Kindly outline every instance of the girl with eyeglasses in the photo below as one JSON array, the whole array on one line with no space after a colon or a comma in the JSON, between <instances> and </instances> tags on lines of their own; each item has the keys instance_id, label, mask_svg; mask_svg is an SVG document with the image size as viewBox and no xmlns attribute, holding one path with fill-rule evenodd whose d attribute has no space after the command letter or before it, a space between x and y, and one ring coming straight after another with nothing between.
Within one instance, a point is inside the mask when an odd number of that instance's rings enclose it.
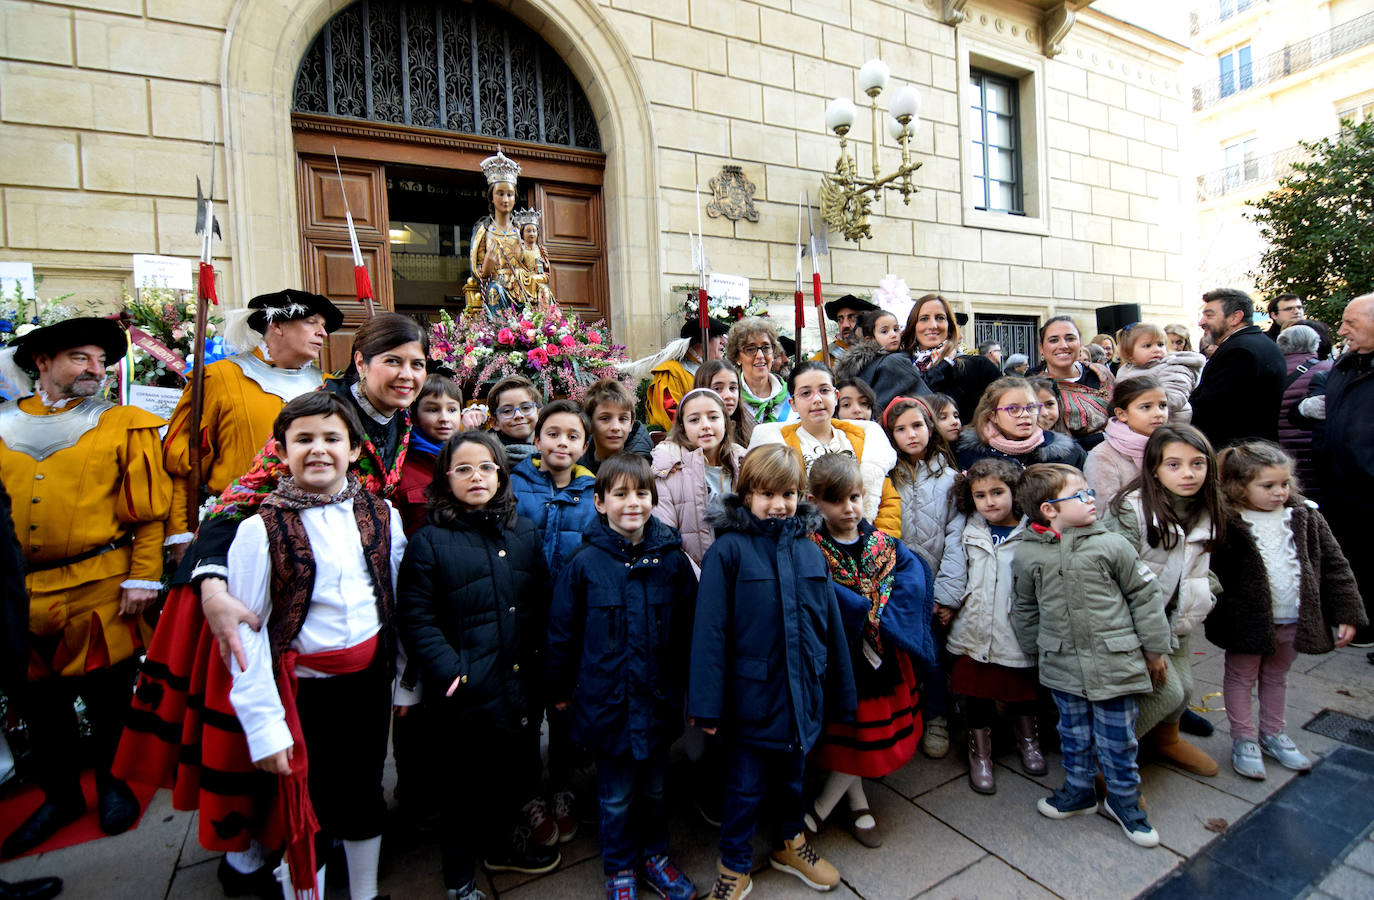
<instances>
[{"instance_id":1,"label":"girl with eyeglasses","mask_svg":"<svg viewBox=\"0 0 1374 900\"><path fill-rule=\"evenodd\" d=\"M1083 471L1089 484L1105 502L1112 500L1123 487L1140 475L1146 443L1156 430L1168 422L1170 410L1165 391L1159 382L1151 376L1138 376L1115 384L1111 404L1113 416L1104 430L1105 440L1089 452Z\"/></svg>"},{"instance_id":2,"label":"girl with eyeglasses","mask_svg":"<svg viewBox=\"0 0 1374 900\"><path fill-rule=\"evenodd\" d=\"M1038 463L1063 463L1081 468L1087 458L1083 448L1067 435L1043 430L1038 422L1042 406L1028 381L1019 377L1003 377L992 383L983 394L969 426L962 431L954 448L959 469L966 470L977 460L989 457L1008 459L1022 466Z\"/></svg>"},{"instance_id":3,"label":"girl with eyeglasses","mask_svg":"<svg viewBox=\"0 0 1374 900\"><path fill-rule=\"evenodd\" d=\"M437 773L444 808L441 837L444 882L450 897L471 898L477 893L474 861L479 852L487 871L537 874L552 870L561 861L558 851L535 841L526 825L530 810L539 805L541 768L538 731L543 717L541 675L551 583L539 531L531 520L518 516L508 461L497 437L487 432L463 431L448 439L437 459L426 525L412 535L398 575L397 598L400 637L410 660L421 667L426 717L433 723L447 757Z\"/></svg>"}]
</instances>

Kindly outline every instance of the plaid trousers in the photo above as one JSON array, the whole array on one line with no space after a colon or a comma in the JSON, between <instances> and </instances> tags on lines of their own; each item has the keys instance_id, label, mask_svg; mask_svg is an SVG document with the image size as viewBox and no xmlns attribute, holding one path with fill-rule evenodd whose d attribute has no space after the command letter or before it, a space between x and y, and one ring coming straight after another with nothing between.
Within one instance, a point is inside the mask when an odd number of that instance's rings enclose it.
<instances>
[{"instance_id":1,"label":"plaid trousers","mask_svg":"<svg viewBox=\"0 0 1374 900\"><path fill-rule=\"evenodd\" d=\"M1090 701L1085 698L1052 689L1052 695L1059 712L1058 728L1067 784L1080 789L1092 788L1099 764L1110 794L1121 796L1137 795L1140 780L1136 760L1138 746L1134 730L1139 704L1134 694L1103 701Z\"/></svg>"}]
</instances>

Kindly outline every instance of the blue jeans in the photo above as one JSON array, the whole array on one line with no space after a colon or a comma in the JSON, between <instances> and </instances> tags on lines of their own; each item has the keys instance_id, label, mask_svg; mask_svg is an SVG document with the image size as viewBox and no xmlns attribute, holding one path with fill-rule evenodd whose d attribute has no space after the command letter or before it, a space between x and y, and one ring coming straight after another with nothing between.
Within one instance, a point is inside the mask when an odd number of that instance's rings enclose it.
<instances>
[{"instance_id":1,"label":"blue jeans","mask_svg":"<svg viewBox=\"0 0 1374 900\"><path fill-rule=\"evenodd\" d=\"M639 762L628 756L598 756L596 761L600 817L600 835L604 870L608 876L624 870L636 870L644 859L667 852L668 837L664 795L668 758L666 753Z\"/></svg>"},{"instance_id":2,"label":"blue jeans","mask_svg":"<svg viewBox=\"0 0 1374 900\"><path fill-rule=\"evenodd\" d=\"M778 823L778 843L792 838L802 831L804 810L802 788L805 754L800 750L767 750L728 741L726 746L727 768L726 795L719 845L721 860L729 870L748 873L752 867L752 839L767 798L770 814Z\"/></svg>"},{"instance_id":3,"label":"blue jeans","mask_svg":"<svg viewBox=\"0 0 1374 900\"><path fill-rule=\"evenodd\" d=\"M1136 760L1138 747L1133 726L1138 713L1138 700L1134 694L1103 701L1093 701L1053 689L1051 694L1060 713L1058 726L1067 784L1079 789L1091 789L1099 763L1109 793L1116 796L1131 797L1137 796L1140 782Z\"/></svg>"}]
</instances>

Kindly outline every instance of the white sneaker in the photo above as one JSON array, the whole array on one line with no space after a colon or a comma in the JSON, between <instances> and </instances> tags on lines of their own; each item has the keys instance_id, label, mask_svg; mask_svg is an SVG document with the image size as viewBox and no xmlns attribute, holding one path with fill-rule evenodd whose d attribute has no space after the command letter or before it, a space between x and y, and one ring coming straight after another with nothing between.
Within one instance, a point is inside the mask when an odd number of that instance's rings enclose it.
<instances>
[{"instance_id":1,"label":"white sneaker","mask_svg":"<svg viewBox=\"0 0 1374 900\"><path fill-rule=\"evenodd\" d=\"M927 757L937 759L945 757L950 748L947 719L939 715L925 721L923 735L919 745L920 749Z\"/></svg>"},{"instance_id":2,"label":"white sneaker","mask_svg":"<svg viewBox=\"0 0 1374 900\"><path fill-rule=\"evenodd\" d=\"M1284 767L1296 771L1307 771L1311 769L1313 763L1296 747L1294 742L1283 732L1275 735L1261 735L1259 745L1263 753L1274 758Z\"/></svg>"},{"instance_id":3,"label":"white sneaker","mask_svg":"<svg viewBox=\"0 0 1374 900\"><path fill-rule=\"evenodd\" d=\"M1256 780L1265 780L1267 775L1259 744L1252 740L1238 740L1233 742L1232 764L1236 772L1244 777Z\"/></svg>"}]
</instances>

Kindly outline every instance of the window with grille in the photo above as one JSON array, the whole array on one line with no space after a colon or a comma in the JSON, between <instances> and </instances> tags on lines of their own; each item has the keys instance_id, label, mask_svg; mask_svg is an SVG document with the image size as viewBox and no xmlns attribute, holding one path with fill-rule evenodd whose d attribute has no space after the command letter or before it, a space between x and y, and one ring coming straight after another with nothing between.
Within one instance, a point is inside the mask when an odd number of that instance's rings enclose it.
<instances>
[{"instance_id":1,"label":"window with grille","mask_svg":"<svg viewBox=\"0 0 1374 900\"><path fill-rule=\"evenodd\" d=\"M1245 90L1252 86L1253 80L1251 60L1251 46L1245 45L1223 54L1219 59L1220 77L1220 95L1225 98L1240 90Z\"/></svg>"},{"instance_id":2,"label":"window with grille","mask_svg":"<svg viewBox=\"0 0 1374 900\"><path fill-rule=\"evenodd\" d=\"M1024 215L1022 192L1020 124L1018 118L1018 84L1014 81L982 70L970 69L973 156L972 183L975 209Z\"/></svg>"}]
</instances>

